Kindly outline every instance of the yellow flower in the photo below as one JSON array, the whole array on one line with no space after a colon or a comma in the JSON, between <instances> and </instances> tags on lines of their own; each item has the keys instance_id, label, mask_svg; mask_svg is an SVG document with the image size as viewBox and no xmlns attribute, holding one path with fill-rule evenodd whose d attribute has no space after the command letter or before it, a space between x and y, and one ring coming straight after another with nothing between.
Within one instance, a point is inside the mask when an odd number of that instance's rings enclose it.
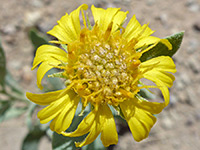
<instances>
[{"instance_id":1,"label":"yellow flower","mask_svg":"<svg viewBox=\"0 0 200 150\"><path fill-rule=\"evenodd\" d=\"M169 104L169 94L168 87L172 86L175 77L169 72L175 73L176 71L174 62L169 56L160 56L143 62L139 61L141 56L160 42L166 45L170 50L172 47L168 40L150 36L154 32L146 24L141 26L134 15L131 19L125 29L122 25L126 18L127 12L120 11L120 8L113 8L103 9L92 6L91 10L94 17L94 25L92 28L89 22L85 20L84 11L88 7L85 3L70 14L66 14L59 20L57 25L47 33L59 39L56 41L50 41L54 43L67 45L67 51L52 45L43 45L38 48L33 64L33 70L39 65L37 73L37 86L42 89L41 81L47 71L53 68L58 68L62 70L60 74L66 81L66 88L61 90L56 91L43 94L39 94L27 93L27 97L37 105L48 105L37 114L42 124L51 121L50 128L54 131L65 136L74 137L80 136L88 134L84 141L75 143L78 148L93 142L100 133L103 145L107 147L112 144L117 144L118 140L118 136L114 119L110 106L121 112L128 124L133 136L136 141L140 141L148 136L150 130L157 120L152 114L158 114ZM84 108L90 103L91 105L91 111L81 122L74 132L67 133L65 132L70 126L75 114L80 98ZM162 103L154 102L150 102L141 98L137 93L143 88L157 88L161 90L165 101ZM145 85L140 82L143 77L154 82L156 85ZM82 13L83 25L81 26L79 18L80 12Z\"/></svg>"}]
</instances>

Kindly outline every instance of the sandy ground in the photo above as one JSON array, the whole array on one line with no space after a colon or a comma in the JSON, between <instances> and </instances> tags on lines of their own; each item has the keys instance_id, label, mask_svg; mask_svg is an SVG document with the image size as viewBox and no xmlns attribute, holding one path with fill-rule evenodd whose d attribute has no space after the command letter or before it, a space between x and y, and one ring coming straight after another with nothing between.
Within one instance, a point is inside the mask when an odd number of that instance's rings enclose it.
<instances>
[{"instance_id":1,"label":"sandy ground","mask_svg":"<svg viewBox=\"0 0 200 150\"><path fill-rule=\"evenodd\" d=\"M200 47L200 0L114 0L103 1L87 0L30 0L10 0L8 1L0 0L0 32L3 46L5 50L7 61L7 65L8 69L23 88L33 92L38 91L36 84L36 72L30 70L33 57L33 48L28 38L27 31L32 27L36 26L44 33L49 30L55 25L57 20L67 12L69 13L82 3L93 4L104 8L111 7L121 7L123 11L129 10L128 20L135 14L142 24L149 22L152 29L156 31L154 35L160 37L164 37L180 31L185 31L185 35L180 51L173 57L177 66L176 80L171 90L171 104L158 116L158 120L151 133L149 138L139 143L134 142L131 133L127 132L119 137L119 144L113 149L118 150L161 150L200 150L200 103L199 99L200 95ZM0 124L0 150L20 150L22 140L28 131L25 124L25 115L20 117ZM43 139L40 145L40 150L51 149L51 144L47 139Z\"/></svg>"}]
</instances>

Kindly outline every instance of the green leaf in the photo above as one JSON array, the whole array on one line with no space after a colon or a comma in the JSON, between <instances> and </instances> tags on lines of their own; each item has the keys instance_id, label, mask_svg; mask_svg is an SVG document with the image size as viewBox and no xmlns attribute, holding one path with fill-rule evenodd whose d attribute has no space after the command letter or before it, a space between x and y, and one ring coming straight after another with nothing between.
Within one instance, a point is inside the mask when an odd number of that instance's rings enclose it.
<instances>
[{"instance_id":1,"label":"green leaf","mask_svg":"<svg viewBox=\"0 0 200 150\"><path fill-rule=\"evenodd\" d=\"M41 129L40 128L39 126L35 126L33 130L29 131L29 132L26 136L23 141L22 148L22 150L37 150L38 148L39 142L42 137L46 134L46 131Z\"/></svg>"},{"instance_id":2,"label":"green leaf","mask_svg":"<svg viewBox=\"0 0 200 150\"><path fill-rule=\"evenodd\" d=\"M9 71L7 71L5 79L5 84L9 86L11 88L12 92L15 92L19 94L20 95L24 95L24 91L17 81L13 78Z\"/></svg>"},{"instance_id":3,"label":"green leaf","mask_svg":"<svg viewBox=\"0 0 200 150\"><path fill-rule=\"evenodd\" d=\"M6 120L7 120L17 117L21 115L25 112L26 112L26 107L12 107L12 103L9 101L3 101L5 102L1 102L0 105L0 123Z\"/></svg>"},{"instance_id":4,"label":"green leaf","mask_svg":"<svg viewBox=\"0 0 200 150\"><path fill-rule=\"evenodd\" d=\"M0 42L0 84L4 87L5 82L6 68L6 60L2 45L1 44L1 39Z\"/></svg>"},{"instance_id":5,"label":"green leaf","mask_svg":"<svg viewBox=\"0 0 200 150\"><path fill-rule=\"evenodd\" d=\"M184 32L180 32L165 38L166 39L171 43L173 48L171 49L173 50L168 50L168 49L164 44L160 43L158 43L155 47L150 50L146 52L141 56L140 60L143 62L150 59L160 56L168 56L172 57L177 51L180 47L184 34Z\"/></svg>"},{"instance_id":6,"label":"green leaf","mask_svg":"<svg viewBox=\"0 0 200 150\"><path fill-rule=\"evenodd\" d=\"M28 107L27 112L26 122L27 126L29 129L30 130L32 130L34 126L34 124L32 120L32 116L37 106L37 105L31 102Z\"/></svg>"},{"instance_id":7,"label":"green leaf","mask_svg":"<svg viewBox=\"0 0 200 150\"><path fill-rule=\"evenodd\" d=\"M48 44L48 41L47 36L46 38L43 34L42 36L41 33L40 33L35 29L31 29L28 33L30 40L31 40L34 47L36 49L40 46L44 44Z\"/></svg>"},{"instance_id":8,"label":"green leaf","mask_svg":"<svg viewBox=\"0 0 200 150\"><path fill-rule=\"evenodd\" d=\"M6 112L7 112L7 109L8 111L11 106L11 103L8 101L1 101L0 104L0 123L4 121Z\"/></svg>"}]
</instances>

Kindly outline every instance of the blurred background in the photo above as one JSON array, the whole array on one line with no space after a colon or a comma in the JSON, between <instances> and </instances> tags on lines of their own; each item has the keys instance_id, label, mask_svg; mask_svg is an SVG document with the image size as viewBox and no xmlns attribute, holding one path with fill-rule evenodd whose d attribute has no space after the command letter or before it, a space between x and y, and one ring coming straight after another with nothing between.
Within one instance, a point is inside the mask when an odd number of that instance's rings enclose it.
<instances>
[{"instance_id":1,"label":"blurred background","mask_svg":"<svg viewBox=\"0 0 200 150\"><path fill-rule=\"evenodd\" d=\"M36 70L31 71L32 62L34 55L34 49L28 37L28 30L33 27L44 33L51 29L56 23L66 12L70 13L81 4L86 3L89 7L93 4L98 7L108 8L109 7L120 7L124 11L129 11L127 22L135 14L141 24L149 23L150 28L157 31L153 34L161 38L181 31L185 31L184 38L180 50L175 54L173 58L177 66L177 72L175 75L176 79L174 85L171 89L171 102L167 108L158 116L158 120L156 124L153 128L148 138L139 143L135 142L126 126L119 137L119 143L112 149L117 150L178 150L200 150L200 91L200 50L200 0L113 0L30 0L10 0L8 1L0 0L0 34L7 61L7 68L14 77L27 92L40 92L36 85ZM28 130L25 124L25 119L26 114L17 118L4 122L0 124L0 150L20 150L21 143ZM51 149L51 143L47 138L43 138L39 146L39 150Z\"/></svg>"}]
</instances>

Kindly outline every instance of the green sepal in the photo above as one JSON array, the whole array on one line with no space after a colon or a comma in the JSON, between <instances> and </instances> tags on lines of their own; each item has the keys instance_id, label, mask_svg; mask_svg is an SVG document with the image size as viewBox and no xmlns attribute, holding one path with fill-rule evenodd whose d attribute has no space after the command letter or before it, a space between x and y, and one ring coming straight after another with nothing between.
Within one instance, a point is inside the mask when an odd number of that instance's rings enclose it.
<instances>
[{"instance_id":1,"label":"green sepal","mask_svg":"<svg viewBox=\"0 0 200 150\"><path fill-rule=\"evenodd\" d=\"M178 33L177 33L165 38L166 39L170 42L172 46L172 50L168 50L167 46L166 46L160 42L161 43L159 43L154 47L148 51L143 54L140 59L141 62L143 62L156 57L161 56L168 56L172 57L177 51L180 47L184 34L184 32L180 32Z\"/></svg>"}]
</instances>

